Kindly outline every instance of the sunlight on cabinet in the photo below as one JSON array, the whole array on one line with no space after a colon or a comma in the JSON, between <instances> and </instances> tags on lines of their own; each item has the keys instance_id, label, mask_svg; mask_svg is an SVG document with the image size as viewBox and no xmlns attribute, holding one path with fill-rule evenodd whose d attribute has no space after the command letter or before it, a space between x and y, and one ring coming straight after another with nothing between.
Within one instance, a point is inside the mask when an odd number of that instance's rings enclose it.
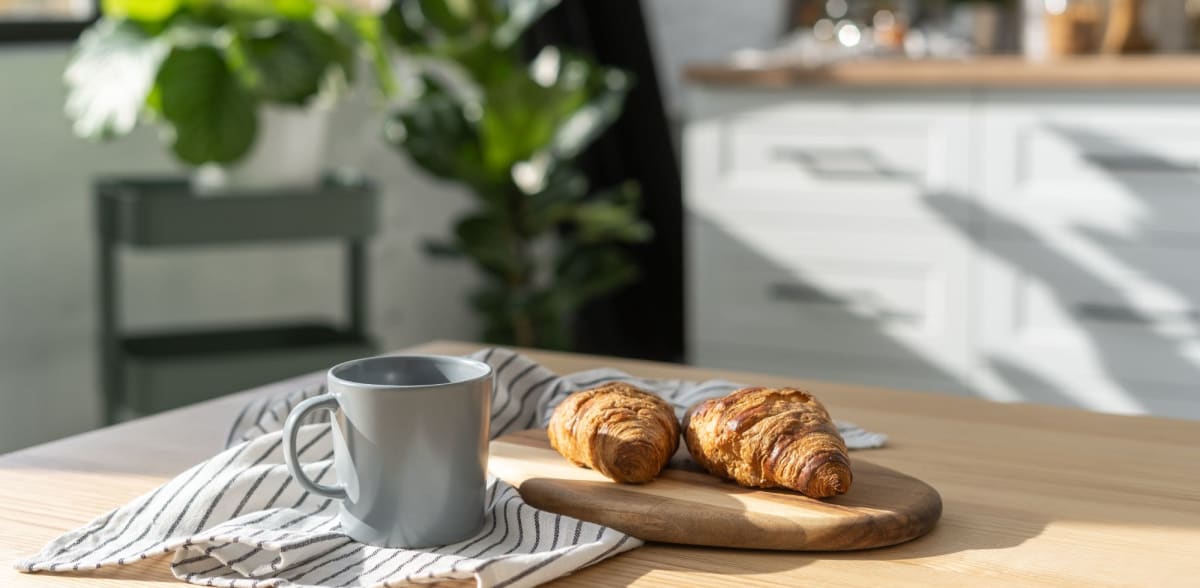
<instances>
[{"instance_id":1,"label":"sunlight on cabinet","mask_svg":"<svg viewBox=\"0 0 1200 588\"><path fill-rule=\"evenodd\" d=\"M801 88L764 90L695 86L684 143L689 265L689 340L692 360L711 365L975 395L1002 401L1028 401L1077 406L1101 411L1200 418L1200 275L1192 269L1200 251L1200 200L1200 90L1014 90Z\"/></svg>"}]
</instances>

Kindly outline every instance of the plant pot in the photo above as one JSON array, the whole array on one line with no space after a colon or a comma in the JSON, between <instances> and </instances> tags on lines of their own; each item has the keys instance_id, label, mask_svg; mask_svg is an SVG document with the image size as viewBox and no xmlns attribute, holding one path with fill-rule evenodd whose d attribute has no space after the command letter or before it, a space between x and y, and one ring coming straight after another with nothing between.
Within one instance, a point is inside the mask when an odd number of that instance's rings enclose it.
<instances>
[{"instance_id":1,"label":"plant pot","mask_svg":"<svg viewBox=\"0 0 1200 588\"><path fill-rule=\"evenodd\" d=\"M197 168L192 177L193 188L198 194L217 195L276 189L303 189L317 187L324 172L328 125L331 111L325 106L291 107L264 104L259 110L257 134L254 145L244 158L231 165L210 164Z\"/></svg>"}]
</instances>

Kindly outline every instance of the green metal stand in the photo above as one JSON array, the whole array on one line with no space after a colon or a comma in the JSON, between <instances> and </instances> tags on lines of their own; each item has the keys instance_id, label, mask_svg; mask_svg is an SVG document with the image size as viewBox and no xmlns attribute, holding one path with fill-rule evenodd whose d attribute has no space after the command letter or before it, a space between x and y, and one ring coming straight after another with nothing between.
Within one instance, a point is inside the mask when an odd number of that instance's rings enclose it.
<instances>
[{"instance_id":1,"label":"green metal stand","mask_svg":"<svg viewBox=\"0 0 1200 588\"><path fill-rule=\"evenodd\" d=\"M370 181L341 182L332 180L314 190L261 191L201 197L190 191L187 181L176 179L115 178L95 183L98 242L98 301L100 368L107 422L115 422L123 416L153 413L327 367L344 360L374 354L377 349L366 332L367 294L366 241L377 230L377 191ZM332 240L344 242L345 324L295 323L291 324L132 334L122 330L118 302L121 294L119 247L173 250L215 245Z\"/></svg>"}]
</instances>

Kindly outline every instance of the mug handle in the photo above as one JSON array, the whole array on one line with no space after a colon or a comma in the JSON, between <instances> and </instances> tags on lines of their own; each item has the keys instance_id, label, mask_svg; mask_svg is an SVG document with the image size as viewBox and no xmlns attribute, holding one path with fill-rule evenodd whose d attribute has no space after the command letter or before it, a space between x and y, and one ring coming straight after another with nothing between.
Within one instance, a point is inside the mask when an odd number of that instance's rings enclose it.
<instances>
[{"instance_id":1,"label":"mug handle","mask_svg":"<svg viewBox=\"0 0 1200 588\"><path fill-rule=\"evenodd\" d=\"M291 474L302 487L315 494L337 499L345 499L347 495L346 490L340 485L336 486L324 485L313 481L305 475L296 451L297 437L301 421L313 410L322 409L333 411L338 407L336 398L331 394L326 393L306 400L297 405L288 416L283 427L283 447L285 460Z\"/></svg>"}]
</instances>

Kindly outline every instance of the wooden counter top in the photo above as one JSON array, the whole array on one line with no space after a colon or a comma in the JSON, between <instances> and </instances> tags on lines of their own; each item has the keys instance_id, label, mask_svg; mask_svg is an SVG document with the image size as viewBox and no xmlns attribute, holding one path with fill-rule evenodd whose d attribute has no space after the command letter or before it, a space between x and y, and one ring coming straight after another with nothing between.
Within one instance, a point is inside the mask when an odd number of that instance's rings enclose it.
<instances>
[{"instance_id":1,"label":"wooden counter top","mask_svg":"<svg viewBox=\"0 0 1200 588\"><path fill-rule=\"evenodd\" d=\"M685 68L685 79L693 83L707 85L776 88L800 86L899 87L1078 88L1200 88L1200 55L1129 57L1084 57L1042 62L1031 62L1019 57L983 57L958 61L942 60L866 59L813 67L809 66L772 64L755 67L743 67L726 63L693 65Z\"/></svg>"},{"instance_id":2,"label":"wooden counter top","mask_svg":"<svg viewBox=\"0 0 1200 588\"><path fill-rule=\"evenodd\" d=\"M1194 586L1200 538L1200 422L1096 414L1072 409L992 403L961 397L863 387L572 354L533 352L532 356L560 374L609 365L645 377L702 379L719 378L768 385L802 385L817 393L835 416L892 436L888 447L861 453L875 463L919 477L940 490L944 504L943 518L929 535L898 546L858 552L792 553L648 544L553 582L552 586L1003 586ZM7 564L38 549L48 540L151 489L219 450L227 427L243 404L255 397L319 381L320 373L0 456L0 587L13 588L73 586L156 587L185 586L169 574L169 556L144 560L126 567L71 574L19 574ZM475 344L439 343L419 347L422 352L460 354L478 349Z\"/></svg>"}]
</instances>

